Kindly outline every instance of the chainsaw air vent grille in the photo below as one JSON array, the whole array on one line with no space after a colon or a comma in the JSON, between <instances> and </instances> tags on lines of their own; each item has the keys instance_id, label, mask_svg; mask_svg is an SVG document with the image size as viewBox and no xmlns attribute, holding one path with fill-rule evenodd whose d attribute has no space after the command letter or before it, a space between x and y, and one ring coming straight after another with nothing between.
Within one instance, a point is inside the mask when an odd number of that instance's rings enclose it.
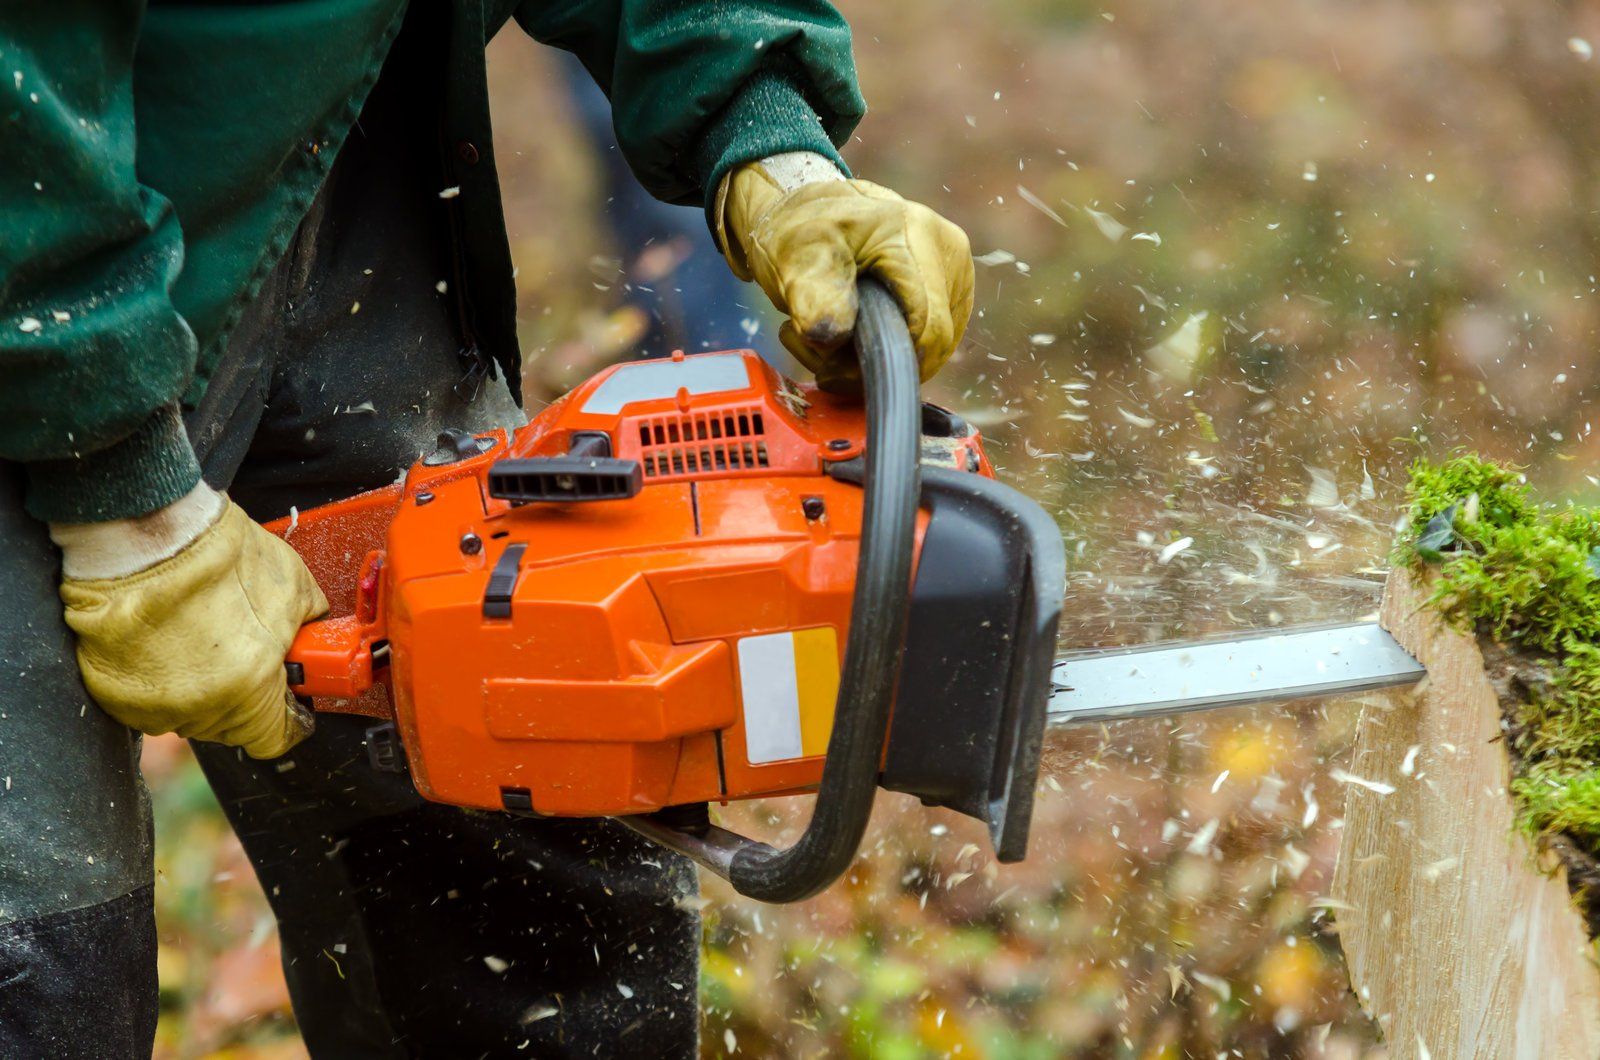
<instances>
[{"instance_id":1,"label":"chainsaw air vent grille","mask_svg":"<svg viewBox=\"0 0 1600 1060\"><path fill-rule=\"evenodd\" d=\"M640 456L645 479L660 479L767 469L770 465L763 410L760 406L741 406L677 415L647 417L639 421Z\"/></svg>"}]
</instances>

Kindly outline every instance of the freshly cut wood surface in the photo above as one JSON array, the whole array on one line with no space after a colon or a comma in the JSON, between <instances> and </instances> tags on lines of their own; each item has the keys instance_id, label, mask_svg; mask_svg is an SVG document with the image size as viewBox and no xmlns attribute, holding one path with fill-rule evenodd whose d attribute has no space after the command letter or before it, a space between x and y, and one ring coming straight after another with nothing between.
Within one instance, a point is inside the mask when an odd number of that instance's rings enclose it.
<instances>
[{"instance_id":1,"label":"freshly cut wood surface","mask_svg":"<svg viewBox=\"0 0 1600 1060\"><path fill-rule=\"evenodd\" d=\"M1573 907L1563 870L1540 871L1529 843L1514 831L1508 756L1501 730L1502 708L1474 636L1448 629L1425 604L1428 588L1397 569L1387 583L1380 621L1430 672L1412 693L1376 698L1363 712L1350 772L1343 839L1333 887L1337 924L1354 988L1365 1010L1380 1023L1394 1058L1526 1058L1532 1060L1600 1059L1600 979L1583 919Z\"/></svg>"}]
</instances>

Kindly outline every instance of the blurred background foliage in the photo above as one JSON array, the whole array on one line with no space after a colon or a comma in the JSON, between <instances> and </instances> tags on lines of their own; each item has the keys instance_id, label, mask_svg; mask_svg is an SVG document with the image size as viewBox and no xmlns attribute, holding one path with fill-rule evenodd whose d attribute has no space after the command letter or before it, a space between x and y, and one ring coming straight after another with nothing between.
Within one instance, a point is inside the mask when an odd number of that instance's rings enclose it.
<instances>
[{"instance_id":1,"label":"blurred background foliage","mask_svg":"<svg viewBox=\"0 0 1600 1060\"><path fill-rule=\"evenodd\" d=\"M1002 473L1058 514L1074 558L1064 639L1072 645L1109 644L1367 614L1374 610L1407 462L1463 446L1524 465L1544 495L1594 498L1597 297L1600 230L1600 3L1517 0L1124 0L847 1L870 114L845 154L857 172L933 205L968 228L979 262L979 313L955 362L929 390L982 426ZM865 853L846 882L809 903L775 910L707 884L704 1048L707 1056L1382 1057L1380 1037L1350 996L1325 895L1338 845L1342 794L1337 778L1360 703L1348 700L1058 732L1048 754L1029 861L1000 868L971 822L885 795ZM670 276L671 253L635 254L610 242L594 152L575 126L551 57L511 29L491 47L499 158L518 269L531 408L633 348L644 327L620 302L628 286ZM269 916L251 873L181 743L149 740L145 762L158 804L163 1056L299 1056ZM783 840L806 814L789 800L727 810L734 824ZM751 300L751 326L771 327Z\"/></svg>"}]
</instances>

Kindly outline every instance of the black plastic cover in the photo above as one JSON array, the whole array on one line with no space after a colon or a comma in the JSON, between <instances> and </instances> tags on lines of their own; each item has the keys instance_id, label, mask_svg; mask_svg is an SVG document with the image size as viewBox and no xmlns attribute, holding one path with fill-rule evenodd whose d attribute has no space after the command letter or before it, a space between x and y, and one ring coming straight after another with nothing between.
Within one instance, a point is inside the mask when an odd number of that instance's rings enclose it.
<instances>
[{"instance_id":1,"label":"black plastic cover","mask_svg":"<svg viewBox=\"0 0 1600 1060\"><path fill-rule=\"evenodd\" d=\"M406 755L396 727L392 722L386 722L369 728L365 731L363 740L367 753L370 767L378 772L407 773Z\"/></svg>"},{"instance_id":2,"label":"black plastic cover","mask_svg":"<svg viewBox=\"0 0 1600 1060\"><path fill-rule=\"evenodd\" d=\"M912 595L910 624L880 785L971 816L988 824L997 859L1008 863L1025 857L1066 576L1065 550L1056 522L1031 499L991 479L955 470L922 468L922 506L931 512L919 557Z\"/></svg>"},{"instance_id":3,"label":"black plastic cover","mask_svg":"<svg viewBox=\"0 0 1600 1060\"><path fill-rule=\"evenodd\" d=\"M603 431L579 431L573 433L569 440L567 457L592 457L611 458L613 454L610 435Z\"/></svg>"},{"instance_id":4,"label":"black plastic cover","mask_svg":"<svg viewBox=\"0 0 1600 1060\"><path fill-rule=\"evenodd\" d=\"M921 434L926 437L949 438L965 438L971 435L971 428L963 418L952 411L930 402L923 402L921 406Z\"/></svg>"},{"instance_id":5,"label":"black plastic cover","mask_svg":"<svg viewBox=\"0 0 1600 1060\"><path fill-rule=\"evenodd\" d=\"M568 455L564 456L502 459L491 465L488 476L488 489L490 496L518 503L551 502L567 503L631 498L639 492L643 484L642 468L638 461L618 458Z\"/></svg>"}]
</instances>

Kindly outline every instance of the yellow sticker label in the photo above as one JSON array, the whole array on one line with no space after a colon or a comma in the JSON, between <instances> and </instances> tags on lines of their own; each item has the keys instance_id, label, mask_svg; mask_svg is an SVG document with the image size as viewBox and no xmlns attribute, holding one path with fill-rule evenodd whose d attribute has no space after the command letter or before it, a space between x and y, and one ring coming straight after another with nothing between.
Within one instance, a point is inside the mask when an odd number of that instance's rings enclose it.
<instances>
[{"instance_id":1,"label":"yellow sticker label","mask_svg":"<svg viewBox=\"0 0 1600 1060\"><path fill-rule=\"evenodd\" d=\"M836 633L830 626L797 631L793 634L800 717L802 751L804 756L822 755L826 752L832 728L840 675Z\"/></svg>"}]
</instances>

